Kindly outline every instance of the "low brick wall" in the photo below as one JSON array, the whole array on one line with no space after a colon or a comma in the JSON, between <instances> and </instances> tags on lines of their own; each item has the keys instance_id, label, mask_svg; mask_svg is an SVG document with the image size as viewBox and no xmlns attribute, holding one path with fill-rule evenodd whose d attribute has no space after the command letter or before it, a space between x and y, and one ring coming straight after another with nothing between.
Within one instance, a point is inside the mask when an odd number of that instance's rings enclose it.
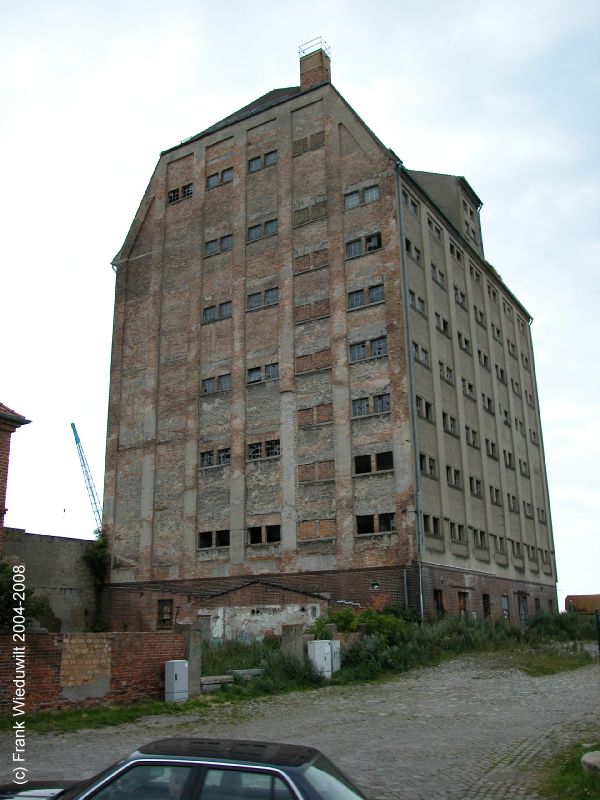
<instances>
[{"instance_id":1,"label":"low brick wall","mask_svg":"<svg viewBox=\"0 0 600 800\"><path fill-rule=\"evenodd\" d=\"M25 707L27 712L64 708L68 706L123 703L151 697L164 697L164 661L184 658L185 644L184 635L169 632L122 632L61 634L28 632L26 636L25 665ZM15 673L14 644L10 633L0 633L0 713L9 710L12 706Z\"/></svg>"}]
</instances>

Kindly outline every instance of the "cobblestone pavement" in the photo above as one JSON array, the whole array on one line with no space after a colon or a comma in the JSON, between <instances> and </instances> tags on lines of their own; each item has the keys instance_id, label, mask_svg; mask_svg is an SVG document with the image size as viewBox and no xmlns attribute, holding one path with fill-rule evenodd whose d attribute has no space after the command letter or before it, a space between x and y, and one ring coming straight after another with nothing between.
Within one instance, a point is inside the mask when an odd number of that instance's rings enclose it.
<instances>
[{"instance_id":1,"label":"cobblestone pavement","mask_svg":"<svg viewBox=\"0 0 600 800\"><path fill-rule=\"evenodd\" d=\"M135 723L100 729L48 735L30 733L27 737L27 763L30 780L46 777L87 777L148 741L168 736L193 735L267 739L314 745L329 755L373 798L408 800L531 800L536 797L528 787L533 771L549 751L572 740L585 740L585 730L598 725L600 693L600 670L597 665L549 677L531 678L489 656L460 658L432 668L415 671L386 683L348 687L333 687L216 709L208 715L151 716ZM1 781L10 780L11 737L4 733L0 738Z\"/></svg>"}]
</instances>

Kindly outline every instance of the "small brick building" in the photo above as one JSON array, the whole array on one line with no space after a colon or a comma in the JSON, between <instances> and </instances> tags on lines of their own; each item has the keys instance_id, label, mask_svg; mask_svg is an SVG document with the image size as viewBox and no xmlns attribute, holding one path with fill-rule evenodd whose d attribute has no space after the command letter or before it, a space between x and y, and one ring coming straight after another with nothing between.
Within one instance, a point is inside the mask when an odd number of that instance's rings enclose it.
<instances>
[{"instance_id":1,"label":"small brick building","mask_svg":"<svg viewBox=\"0 0 600 800\"><path fill-rule=\"evenodd\" d=\"M316 593L333 604L410 606L427 617L446 612L525 619L538 610L556 608L554 552L529 315L484 256L479 215L481 201L464 177L407 170L393 151L385 147L331 84L329 52L320 45L300 55L300 85L274 90L197 135L162 153L126 239L115 260L116 289L104 500L104 526L111 549L110 587L118 600L120 623L138 615L138 593L153 592L154 618L144 611L144 625L159 625L161 607L176 595L219 594L254 578L274 582L289 591Z\"/></svg>"},{"instance_id":2,"label":"small brick building","mask_svg":"<svg viewBox=\"0 0 600 800\"><path fill-rule=\"evenodd\" d=\"M4 520L7 509L6 504L11 436L19 427L31 423L24 417L0 402L0 556L2 553L2 534L4 527Z\"/></svg>"}]
</instances>

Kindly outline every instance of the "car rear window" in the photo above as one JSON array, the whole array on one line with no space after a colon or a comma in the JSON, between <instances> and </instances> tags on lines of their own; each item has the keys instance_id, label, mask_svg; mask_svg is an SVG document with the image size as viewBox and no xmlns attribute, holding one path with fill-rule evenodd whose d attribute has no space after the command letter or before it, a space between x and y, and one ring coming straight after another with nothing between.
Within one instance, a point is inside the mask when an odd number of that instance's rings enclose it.
<instances>
[{"instance_id":1,"label":"car rear window","mask_svg":"<svg viewBox=\"0 0 600 800\"><path fill-rule=\"evenodd\" d=\"M304 777L308 782L319 794L323 800L365 800L364 795L326 758L321 755L303 771Z\"/></svg>"}]
</instances>

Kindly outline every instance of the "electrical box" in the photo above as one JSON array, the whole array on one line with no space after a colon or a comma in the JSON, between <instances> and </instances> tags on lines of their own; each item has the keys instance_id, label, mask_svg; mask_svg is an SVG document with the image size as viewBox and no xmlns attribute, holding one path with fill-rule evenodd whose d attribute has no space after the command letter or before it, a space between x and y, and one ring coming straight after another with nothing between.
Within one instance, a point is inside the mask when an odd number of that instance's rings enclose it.
<instances>
[{"instance_id":1,"label":"electrical box","mask_svg":"<svg viewBox=\"0 0 600 800\"><path fill-rule=\"evenodd\" d=\"M339 640L314 640L308 642L308 658L318 672L325 678L330 679L333 673L341 668L341 661L340 644Z\"/></svg>"},{"instance_id":2,"label":"electrical box","mask_svg":"<svg viewBox=\"0 0 600 800\"><path fill-rule=\"evenodd\" d=\"M187 660L172 660L165 662L165 702L183 702L188 700L188 664Z\"/></svg>"}]
</instances>

